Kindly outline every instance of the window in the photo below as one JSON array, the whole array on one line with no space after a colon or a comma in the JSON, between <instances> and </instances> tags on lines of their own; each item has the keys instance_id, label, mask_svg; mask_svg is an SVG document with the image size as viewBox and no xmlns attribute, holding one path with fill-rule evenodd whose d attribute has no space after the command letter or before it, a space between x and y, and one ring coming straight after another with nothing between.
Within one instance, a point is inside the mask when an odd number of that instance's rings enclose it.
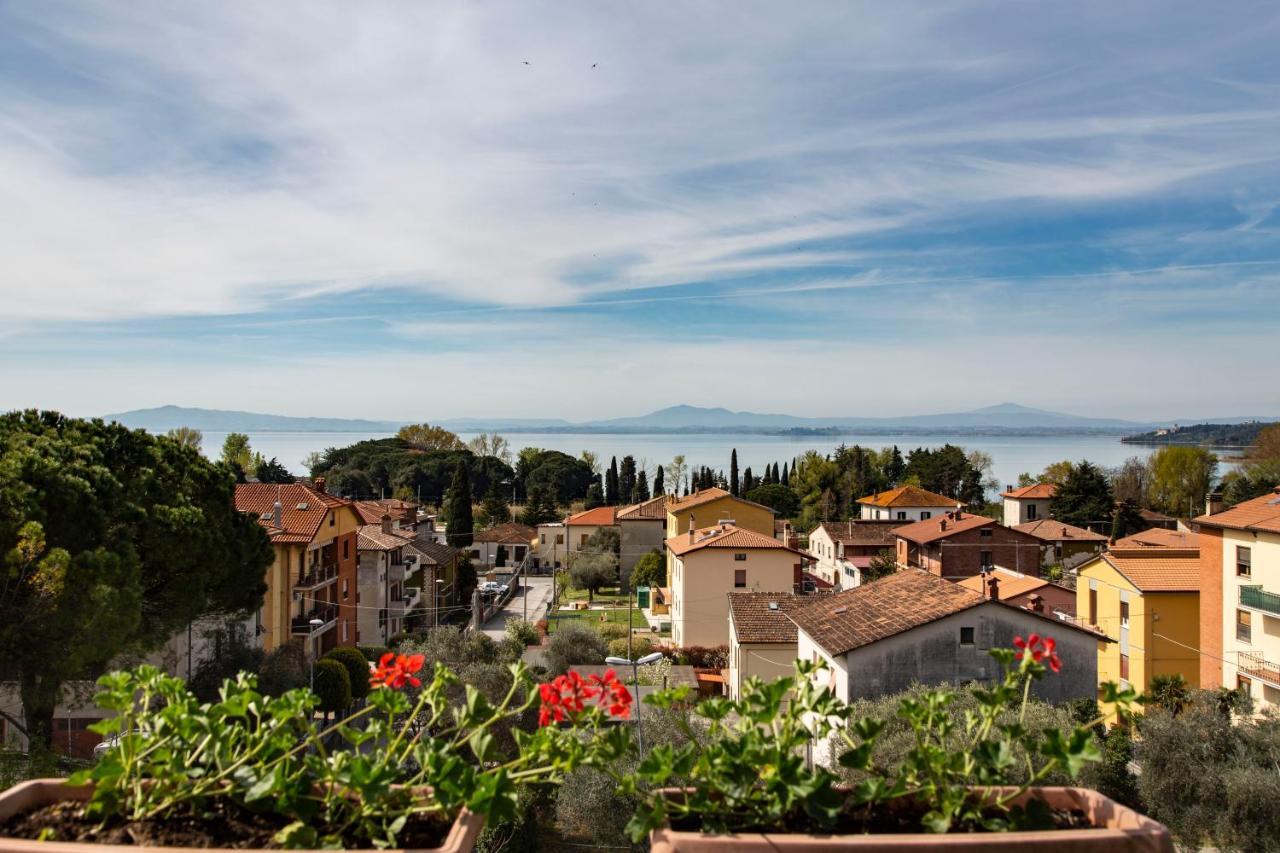
<instances>
[{"instance_id":1,"label":"window","mask_svg":"<svg viewBox=\"0 0 1280 853\"><path fill-rule=\"evenodd\" d=\"M931 518L931 511L922 511L920 514L920 520L926 520Z\"/></svg>"},{"instance_id":2,"label":"window","mask_svg":"<svg viewBox=\"0 0 1280 853\"><path fill-rule=\"evenodd\" d=\"M546 535L544 534L540 534L540 544L545 546L547 540L546 539Z\"/></svg>"},{"instance_id":3,"label":"window","mask_svg":"<svg viewBox=\"0 0 1280 853\"><path fill-rule=\"evenodd\" d=\"M1097 614L1097 589L1089 589L1088 608L1089 625L1098 625Z\"/></svg>"},{"instance_id":4,"label":"window","mask_svg":"<svg viewBox=\"0 0 1280 853\"><path fill-rule=\"evenodd\" d=\"M580 548L584 547L589 539L589 534L580 534Z\"/></svg>"},{"instance_id":5,"label":"window","mask_svg":"<svg viewBox=\"0 0 1280 853\"><path fill-rule=\"evenodd\" d=\"M345 578L342 582L342 596L344 600L348 599L349 590L348 589L348 582Z\"/></svg>"},{"instance_id":6,"label":"window","mask_svg":"<svg viewBox=\"0 0 1280 853\"><path fill-rule=\"evenodd\" d=\"M564 544L564 535L565 534L561 533L556 535L555 540L555 544L559 545Z\"/></svg>"},{"instance_id":7,"label":"window","mask_svg":"<svg viewBox=\"0 0 1280 853\"><path fill-rule=\"evenodd\" d=\"M984 550L980 552L981 565L985 568L989 568L993 567L993 559L992 552L988 550Z\"/></svg>"},{"instance_id":8,"label":"window","mask_svg":"<svg viewBox=\"0 0 1280 853\"><path fill-rule=\"evenodd\" d=\"M335 514L331 513L329 515L329 526L335 526L336 518Z\"/></svg>"},{"instance_id":9,"label":"window","mask_svg":"<svg viewBox=\"0 0 1280 853\"><path fill-rule=\"evenodd\" d=\"M1251 548L1246 546L1238 546L1236 548L1236 572L1238 576L1245 577L1251 577Z\"/></svg>"},{"instance_id":10,"label":"window","mask_svg":"<svg viewBox=\"0 0 1280 853\"><path fill-rule=\"evenodd\" d=\"M1036 505L1032 504L1027 507L1027 520L1035 520L1037 517L1037 509Z\"/></svg>"},{"instance_id":11,"label":"window","mask_svg":"<svg viewBox=\"0 0 1280 853\"><path fill-rule=\"evenodd\" d=\"M1129 678L1129 656L1126 654L1120 654L1120 679L1127 681Z\"/></svg>"},{"instance_id":12,"label":"window","mask_svg":"<svg viewBox=\"0 0 1280 853\"><path fill-rule=\"evenodd\" d=\"M735 553L734 557L735 561L744 561L748 558L746 553Z\"/></svg>"},{"instance_id":13,"label":"window","mask_svg":"<svg viewBox=\"0 0 1280 853\"><path fill-rule=\"evenodd\" d=\"M906 520L907 516L906 512L900 510L897 514L897 520Z\"/></svg>"},{"instance_id":14,"label":"window","mask_svg":"<svg viewBox=\"0 0 1280 853\"><path fill-rule=\"evenodd\" d=\"M1240 610L1236 610L1236 632L1237 640L1247 643L1251 642L1251 615L1248 611Z\"/></svg>"},{"instance_id":15,"label":"window","mask_svg":"<svg viewBox=\"0 0 1280 853\"><path fill-rule=\"evenodd\" d=\"M350 539L344 539L343 544L343 559L345 560L349 558L349 551Z\"/></svg>"},{"instance_id":16,"label":"window","mask_svg":"<svg viewBox=\"0 0 1280 853\"><path fill-rule=\"evenodd\" d=\"M1121 628L1129 628L1129 603L1126 601L1120 601L1120 624Z\"/></svg>"},{"instance_id":17,"label":"window","mask_svg":"<svg viewBox=\"0 0 1280 853\"><path fill-rule=\"evenodd\" d=\"M973 626L960 627L960 644L963 646L970 646L975 644L975 630Z\"/></svg>"},{"instance_id":18,"label":"window","mask_svg":"<svg viewBox=\"0 0 1280 853\"><path fill-rule=\"evenodd\" d=\"M980 538L992 538L992 529L988 527L980 530Z\"/></svg>"},{"instance_id":19,"label":"window","mask_svg":"<svg viewBox=\"0 0 1280 853\"><path fill-rule=\"evenodd\" d=\"M1236 689L1247 695L1251 695L1252 679L1241 675L1237 675L1237 682Z\"/></svg>"},{"instance_id":20,"label":"window","mask_svg":"<svg viewBox=\"0 0 1280 853\"><path fill-rule=\"evenodd\" d=\"M734 584L735 588L745 588L747 584L746 579L746 570L739 569L734 571Z\"/></svg>"}]
</instances>

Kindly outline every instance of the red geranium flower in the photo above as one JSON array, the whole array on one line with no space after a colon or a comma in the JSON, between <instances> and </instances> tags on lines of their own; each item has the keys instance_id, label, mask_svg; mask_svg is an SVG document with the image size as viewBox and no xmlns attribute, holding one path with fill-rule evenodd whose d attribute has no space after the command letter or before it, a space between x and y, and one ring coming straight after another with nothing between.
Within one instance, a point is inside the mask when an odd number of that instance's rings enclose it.
<instances>
[{"instance_id":1,"label":"red geranium flower","mask_svg":"<svg viewBox=\"0 0 1280 853\"><path fill-rule=\"evenodd\" d=\"M1035 663L1046 663L1049 669L1056 673L1061 670L1061 661L1055 651L1056 641L1048 637L1041 638L1038 634L1032 633L1025 640L1020 636L1014 637L1014 647L1022 651L1022 658L1030 657Z\"/></svg>"},{"instance_id":2,"label":"red geranium flower","mask_svg":"<svg viewBox=\"0 0 1280 853\"><path fill-rule=\"evenodd\" d=\"M369 679L372 687L388 687L401 690L406 684L416 687L421 687L421 680L413 675L421 670L425 662L425 657L420 654L406 656L388 652L382 656L376 669Z\"/></svg>"},{"instance_id":3,"label":"red geranium flower","mask_svg":"<svg viewBox=\"0 0 1280 853\"><path fill-rule=\"evenodd\" d=\"M539 726L563 722L571 716L584 711L588 703L593 702L612 716L623 718L628 718L632 699L630 693L613 671L609 670L602 676L593 675L588 681L575 671L571 671L539 686L540 705Z\"/></svg>"}]
</instances>

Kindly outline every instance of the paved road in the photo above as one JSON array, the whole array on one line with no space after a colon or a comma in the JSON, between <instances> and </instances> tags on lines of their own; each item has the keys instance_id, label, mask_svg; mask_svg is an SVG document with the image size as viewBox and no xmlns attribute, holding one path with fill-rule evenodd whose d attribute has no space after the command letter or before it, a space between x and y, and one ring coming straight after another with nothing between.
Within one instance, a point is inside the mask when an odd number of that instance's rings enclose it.
<instances>
[{"instance_id":1,"label":"paved road","mask_svg":"<svg viewBox=\"0 0 1280 853\"><path fill-rule=\"evenodd\" d=\"M495 639L501 639L505 634L505 626L508 619L524 618L526 598L528 618L531 622L543 617L552 592L552 580L551 576L531 575L525 579L524 586L513 595L503 608L484 624L483 631Z\"/></svg>"}]
</instances>

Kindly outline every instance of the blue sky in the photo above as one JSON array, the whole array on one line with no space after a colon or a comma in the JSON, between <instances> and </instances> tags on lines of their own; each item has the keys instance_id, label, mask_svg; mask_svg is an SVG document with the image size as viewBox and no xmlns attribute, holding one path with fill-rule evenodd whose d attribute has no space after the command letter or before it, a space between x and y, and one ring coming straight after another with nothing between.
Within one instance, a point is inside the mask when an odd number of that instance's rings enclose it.
<instances>
[{"instance_id":1,"label":"blue sky","mask_svg":"<svg viewBox=\"0 0 1280 853\"><path fill-rule=\"evenodd\" d=\"M1274 339L1280 314L1280 54L1280 9L1270 4L780 3L0 3L0 407L45 406L85 415L167 403L297 414L415 419L466 416L612 417L683 403L810 415L890 415L966 409L1007 400L1090 415L1147 418L1280 413Z\"/></svg>"}]
</instances>

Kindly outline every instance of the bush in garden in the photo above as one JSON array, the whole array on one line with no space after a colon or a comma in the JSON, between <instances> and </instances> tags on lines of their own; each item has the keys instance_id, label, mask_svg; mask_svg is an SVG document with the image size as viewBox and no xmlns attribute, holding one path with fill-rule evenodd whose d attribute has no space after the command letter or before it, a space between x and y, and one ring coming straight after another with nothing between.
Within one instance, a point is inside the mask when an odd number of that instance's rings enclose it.
<instances>
[{"instance_id":1,"label":"bush in garden","mask_svg":"<svg viewBox=\"0 0 1280 853\"><path fill-rule=\"evenodd\" d=\"M350 683L351 695L353 700L361 699L368 695L370 670L369 663L361 652L353 647L338 646L325 654L322 660L333 660L342 664L347 671Z\"/></svg>"},{"instance_id":2,"label":"bush in garden","mask_svg":"<svg viewBox=\"0 0 1280 853\"><path fill-rule=\"evenodd\" d=\"M280 696L290 690L307 686L309 678L305 657L305 649L300 641L290 641L266 654L259 670L259 687L264 694L270 696Z\"/></svg>"},{"instance_id":3,"label":"bush in garden","mask_svg":"<svg viewBox=\"0 0 1280 853\"><path fill-rule=\"evenodd\" d=\"M314 666L314 692L319 700L318 709L327 713L337 713L349 707L352 702L352 689L350 677L346 667L339 661L325 658L316 662Z\"/></svg>"},{"instance_id":4,"label":"bush in garden","mask_svg":"<svg viewBox=\"0 0 1280 853\"><path fill-rule=\"evenodd\" d=\"M377 663L386 653L390 651L389 647L381 645L360 645L355 648L364 656L366 660L373 663Z\"/></svg>"},{"instance_id":5,"label":"bush in garden","mask_svg":"<svg viewBox=\"0 0 1280 853\"><path fill-rule=\"evenodd\" d=\"M729 664L729 649L727 645L718 647L690 646L676 649L671 652L677 664L709 669L726 669Z\"/></svg>"},{"instance_id":6,"label":"bush in garden","mask_svg":"<svg viewBox=\"0 0 1280 853\"><path fill-rule=\"evenodd\" d=\"M638 637L627 638L623 637L609 642L608 647L610 655L621 657L629 657L634 660L649 654L653 651L653 644L648 638ZM628 650L628 642L630 642L630 650Z\"/></svg>"},{"instance_id":7,"label":"bush in garden","mask_svg":"<svg viewBox=\"0 0 1280 853\"><path fill-rule=\"evenodd\" d=\"M534 624L522 619L512 619L507 622L505 630L507 637L517 642L522 646L526 646L538 644L540 640L540 636Z\"/></svg>"},{"instance_id":8,"label":"bush in garden","mask_svg":"<svg viewBox=\"0 0 1280 853\"><path fill-rule=\"evenodd\" d=\"M606 622L598 625L596 629L599 634L607 641L611 641L626 637L630 632L629 627L620 623L612 622Z\"/></svg>"},{"instance_id":9,"label":"bush in garden","mask_svg":"<svg viewBox=\"0 0 1280 853\"><path fill-rule=\"evenodd\" d=\"M552 675L558 675L579 664L601 664L608 653L608 647L605 641L597 631L576 621L564 622L551 636L545 652L545 659L548 670Z\"/></svg>"}]
</instances>

